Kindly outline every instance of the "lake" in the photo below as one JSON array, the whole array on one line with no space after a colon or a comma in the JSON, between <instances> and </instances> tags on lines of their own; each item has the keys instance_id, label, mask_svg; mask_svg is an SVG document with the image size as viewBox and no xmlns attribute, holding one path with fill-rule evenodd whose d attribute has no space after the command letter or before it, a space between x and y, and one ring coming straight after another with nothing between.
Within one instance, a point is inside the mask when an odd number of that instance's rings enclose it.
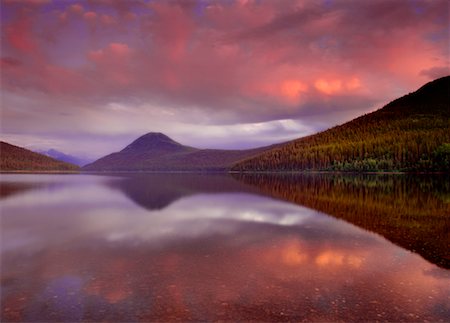
<instances>
[{"instance_id":1,"label":"lake","mask_svg":"<svg viewBox=\"0 0 450 323\"><path fill-rule=\"evenodd\" d=\"M450 321L450 180L445 176L369 175L263 175L143 174L1 174L1 321L237 321L248 320L271 321Z\"/></svg>"}]
</instances>

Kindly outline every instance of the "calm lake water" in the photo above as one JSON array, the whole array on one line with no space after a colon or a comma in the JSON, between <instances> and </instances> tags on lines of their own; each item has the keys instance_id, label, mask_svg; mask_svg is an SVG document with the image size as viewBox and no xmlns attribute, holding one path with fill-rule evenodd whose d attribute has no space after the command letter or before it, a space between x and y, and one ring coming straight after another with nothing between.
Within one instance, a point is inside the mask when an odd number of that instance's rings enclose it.
<instances>
[{"instance_id":1,"label":"calm lake water","mask_svg":"<svg viewBox=\"0 0 450 323\"><path fill-rule=\"evenodd\" d=\"M450 181L445 177L308 175L304 176L157 174L113 175L55 175L1 174L1 321L209 321L213 320L314 321L450 321L450 315L450 232Z\"/></svg>"}]
</instances>

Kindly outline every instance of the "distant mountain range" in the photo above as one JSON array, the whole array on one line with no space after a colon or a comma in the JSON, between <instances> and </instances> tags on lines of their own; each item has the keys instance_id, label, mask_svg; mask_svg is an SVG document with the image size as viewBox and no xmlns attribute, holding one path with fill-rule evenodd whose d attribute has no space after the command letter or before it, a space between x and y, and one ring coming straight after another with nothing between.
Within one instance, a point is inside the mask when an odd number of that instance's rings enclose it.
<instances>
[{"instance_id":1,"label":"distant mountain range","mask_svg":"<svg viewBox=\"0 0 450 323\"><path fill-rule=\"evenodd\" d=\"M149 133L138 138L122 150L108 155L82 167L82 171L231 171L237 172L344 171L361 172L370 171L450 171L450 75L428 83L415 92L393 101L381 109L320 133L281 144L246 150L201 149L183 145L160 133ZM73 164L59 163L54 159L2 142L1 170L42 170L77 169ZM55 158L83 166L84 161L51 149L44 153Z\"/></svg>"},{"instance_id":2,"label":"distant mountain range","mask_svg":"<svg viewBox=\"0 0 450 323\"><path fill-rule=\"evenodd\" d=\"M82 171L225 171L231 168L237 161L257 155L275 146L246 150L234 150L200 149L183 145L160 133L149 133L140 137L119 152L113 153L83 167Z\"/></svg>"},{"instance_id":3,"label":"distant mountain range","mask_svg":"<svg viewBox=\"0 0 450 323\"><path fill-rule=\"evenodd\" d=\"M0 170L5 171L71 171L79 169L79 167L75 165L57 160L53 158L16 146L0 141Z\"/></svg>"},{"instance_id":4,"label":"distant mountain range","mask_svg":"<svg viewBox=\"0 0 450 323\"><path fill-rule=\"evenodd\" d=\"M36 152L47 156L55 159L61 161L76 165L81 167L92 162L94 160L83 158L77 157L72 155L66 154L57 150L53 149L51 149L44 151L45 150L40 150L36 151Z\"/></svg>"},{"instance_id":5,"label":"distant mountain range","mask_svg":"<svg viewBox=\"0 0 450 323\"><path fill-rule=\"evenodd\" d=\"M238 162L231 170L236 171L295 171L310 170L345 171L450 171L450 75L428 83L415 92L393 101L381 109L320 133L288 142L243 161Z\"/></svg>"}]
</instances>

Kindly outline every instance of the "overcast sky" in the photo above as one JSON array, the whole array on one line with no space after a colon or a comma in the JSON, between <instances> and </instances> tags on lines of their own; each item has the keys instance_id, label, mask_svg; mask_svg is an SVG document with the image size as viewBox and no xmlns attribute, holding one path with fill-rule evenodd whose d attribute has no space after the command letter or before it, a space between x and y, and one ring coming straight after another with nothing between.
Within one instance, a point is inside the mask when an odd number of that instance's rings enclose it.
<instances>
[{"instance_id":1,"label":"overcast sky","mask_svg":"<svg viewBox=\"0 0 450 323\"><path fill-rule=\"evenodd\" d=\"M1 87L1 139L11 143L33 149L54 148L66 153L94 158L121 149L138 136L153 131L162 132L187 145L212 148L247 148L288 140L320 131L381 107L396 97L412 92L428 81L449 74L449 2L445 0L373 0L369 1L305 0L139 1L89 0L85 1L27 0L1 0Z\"/></svg>"}]
</instances>

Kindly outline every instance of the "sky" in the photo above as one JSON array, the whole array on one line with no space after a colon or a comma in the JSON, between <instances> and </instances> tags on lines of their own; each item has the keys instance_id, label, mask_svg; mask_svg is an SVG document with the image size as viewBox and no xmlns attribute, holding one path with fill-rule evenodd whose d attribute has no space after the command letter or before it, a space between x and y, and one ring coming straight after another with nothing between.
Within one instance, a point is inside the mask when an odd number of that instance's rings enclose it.
<instances>
[{"instance_id":1,"label":"sky","mask_svg":"<svg viewBox=\"0 0 450 323\"><path fill-rule=\"evenodd\" d=\"M450 74L450 2L443 0L374 0L370 1L346 0L230 0L214 1L198 0L160 1L130 0L126 1L104 0L71 1L67 0L1 0L1 140L35 150L55 149L81 157L96 158L121 149L136 138L148 132L162 132L183 144L203 148L249 148L285 141L321 131L382 107L391 100L414 91L428 81Z\"/></svg>"}]
</instances>

